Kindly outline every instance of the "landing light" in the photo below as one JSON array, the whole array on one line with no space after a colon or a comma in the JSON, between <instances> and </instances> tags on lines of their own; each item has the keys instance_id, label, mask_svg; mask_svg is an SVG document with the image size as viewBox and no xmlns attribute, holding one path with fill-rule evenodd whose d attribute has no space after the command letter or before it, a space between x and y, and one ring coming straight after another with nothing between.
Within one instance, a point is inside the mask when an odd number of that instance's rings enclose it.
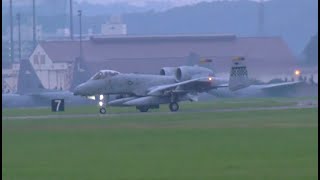
<instances>
[{"instance_id":1,"label":"landing light","mask_svg":"<svg viewBox=\"0 0 320 180\"><path fill-rule=\"evenodd\" d=\"M103 106L103 102L101 101L99 101L99 106Z\"/></svg>"},{"instance_id":2,"label":"landing light","mask_svg":"<svg viewBox=\"0 0 320 180\"><path fill-rule=\"evenodd\" d=\"M88 100L89 99L95 100L95 96L87 96Z\"/></svg>"},{"instance_id":3,"label":"landing light","mask_svg":"<svg viewBox=\"0 0 320 180\"><path fill-rule=\"evenodd\" d=\"M101 100L103 100L104 96L102 95L100 95L99 98Z\"/></svg>"},{"instance_id":4,"label":"landing light","mask_svg":"<svg viewBox=\"0 0 320 180\"><path fill-rule=\"evenodd\" d=\"M298 76L302 73L301 72L300 70L295 70L295 75Z\"/></svg>"},{"instance_id":5,"label":"landing light","mask_svg":"<svg viewBox=\"0 0 320 180\"><path fill-rule=\"evenodd\" d=\"M211 77L209 77L208 80L211 81L214 79Z\"/></svg>"}]
</instances>

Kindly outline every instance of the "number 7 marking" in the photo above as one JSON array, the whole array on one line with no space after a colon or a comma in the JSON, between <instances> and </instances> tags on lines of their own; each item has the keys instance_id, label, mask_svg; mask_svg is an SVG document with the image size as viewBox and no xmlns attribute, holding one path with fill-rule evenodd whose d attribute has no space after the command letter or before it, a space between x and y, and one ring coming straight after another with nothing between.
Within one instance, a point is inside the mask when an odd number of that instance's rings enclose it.
<instances>
[{"instance_id":1,"label":"number 7 marking","mask_svg":"<svg viewBox=\"0 0 320 180\"><path fill-rule=\"evenodd\" d=\"M61 100L59 99L54 101L57 103L56 110L57 111L59 111L60 103L61 105Z\"/></svg>"}]
</instances>

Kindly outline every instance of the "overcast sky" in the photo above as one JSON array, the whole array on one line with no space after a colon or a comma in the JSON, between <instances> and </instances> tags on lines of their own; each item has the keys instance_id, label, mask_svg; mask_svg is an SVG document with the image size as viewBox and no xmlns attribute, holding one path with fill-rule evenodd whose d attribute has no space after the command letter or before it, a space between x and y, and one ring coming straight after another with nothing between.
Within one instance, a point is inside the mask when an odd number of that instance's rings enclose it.
<instances>
[{"instance_id":1,"label":"overcast sky","mask_svg":"<svg viewBox=\"0 0 320 180\"><path fill-rule=\"evenodd\" d=\"M122 3L127 3L131 5L142 7L146 5L147 4L157 3L161 3L168 4L171 6L179 6L195 4L201 2L221 1L240 1L238 0L73 0L76 2L85 2L95 4L103 4ZM13 0L13 4L18 5L22 5L32 3L32 0ZM53 1L55 0L36 0L36 2ZM9 2L9 0L2 0L2 5L3 3L8 4ZM250 0L253 1L263 1L261 0ZM268 0L263 0L266 1Z\"/></svg>"},{"instance_id":2,"label":"overcast sky","mask_svg":"<svg viewBox=\"0 0 320 180\"><path fill-rule=\"evenodd\" d=\"M100 4L105 4L116 3L123 2L127 3L131 5L139 6L143 6L147 3L157 2L160 3L166 3L171 4L175 6L178 6L190 4L194 4L199 2L208 1L206 2L213 1L214 0L75 0L79 2L84 2Z\"/></svg>"},{"instance_id":3,"label":"overcast sky","mask_svg":"<svg viewBox=\"0 0 320 180\"><path fill-rule=\"evenodd\" d=\"M84 2L100 4L107 4L114 3L125 2L129 4L139 6L143 6L147 3L157 2L160 3L166 3L170 4L174 6L178 6L194 4L201 2L221 1L226 1L224 0L75 0L79 2ZM252 0L255 1L263 1L261 0ZM236 1L234 0L227 0L230 1Z\"/></svg>"}]
</instances>

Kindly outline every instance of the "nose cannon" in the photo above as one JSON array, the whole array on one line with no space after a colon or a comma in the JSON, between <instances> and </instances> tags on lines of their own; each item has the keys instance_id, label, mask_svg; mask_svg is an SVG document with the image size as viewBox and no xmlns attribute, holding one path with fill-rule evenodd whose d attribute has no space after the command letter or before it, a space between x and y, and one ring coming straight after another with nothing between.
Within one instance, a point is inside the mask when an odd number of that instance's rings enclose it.
<instances>
[{"instance_id":1,"label":"nose cannon","mask_svg":"<svg viewBox=\"0 0 320 180\"><path fill-rule=\"evenodd\" d=\"M84 94L86 88L85 87L84 83L82 84L81 84L75 87L75 88L73 92L74 95L77 96L79 95L84 96L85 92Z\"/></svg>"},{"instance_id":2,"label":"nose cannon","mask_svg":"<svg viewBox=\"0 0 320 180\"><path fill-rule=\"evenodd\" d=\"M104 90L106 85L105 85L104 81L90 80L77 86L75 88L73 92L74 95L87 96L93 96L99 94L104 94Z\"/></svg>"}]
</instances>

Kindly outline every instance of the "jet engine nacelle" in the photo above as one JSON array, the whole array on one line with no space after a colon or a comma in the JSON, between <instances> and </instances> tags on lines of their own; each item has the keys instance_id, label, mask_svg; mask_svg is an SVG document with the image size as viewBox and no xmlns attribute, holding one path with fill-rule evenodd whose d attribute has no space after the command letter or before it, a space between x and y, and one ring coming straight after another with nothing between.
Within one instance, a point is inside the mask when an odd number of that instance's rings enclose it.
<instances>
[{"instance_id":1,"label":"jet engine nacelle","mask_svg":"<svg viewBox=\"0 0 320 180\"><path fill-rule=\"evenodd\" d=\"M203 67L193 66L182 66L178 68L177 69L175 75L177 81L183 81L190 80L192 78L199 76L213 76L213 74L212 70Z\"/></svg>"},{"instance_id":2,"label":"jet engine nacelle","mask_svg":"<svg viewBox=\"0 0 320 180\"><path fill-rule=\"evenodd\" d=\"M175 73L177 69L176 67L163 67L160 71L160 75L169 76L175 76Z\"/></svg>"}]
</instances>

